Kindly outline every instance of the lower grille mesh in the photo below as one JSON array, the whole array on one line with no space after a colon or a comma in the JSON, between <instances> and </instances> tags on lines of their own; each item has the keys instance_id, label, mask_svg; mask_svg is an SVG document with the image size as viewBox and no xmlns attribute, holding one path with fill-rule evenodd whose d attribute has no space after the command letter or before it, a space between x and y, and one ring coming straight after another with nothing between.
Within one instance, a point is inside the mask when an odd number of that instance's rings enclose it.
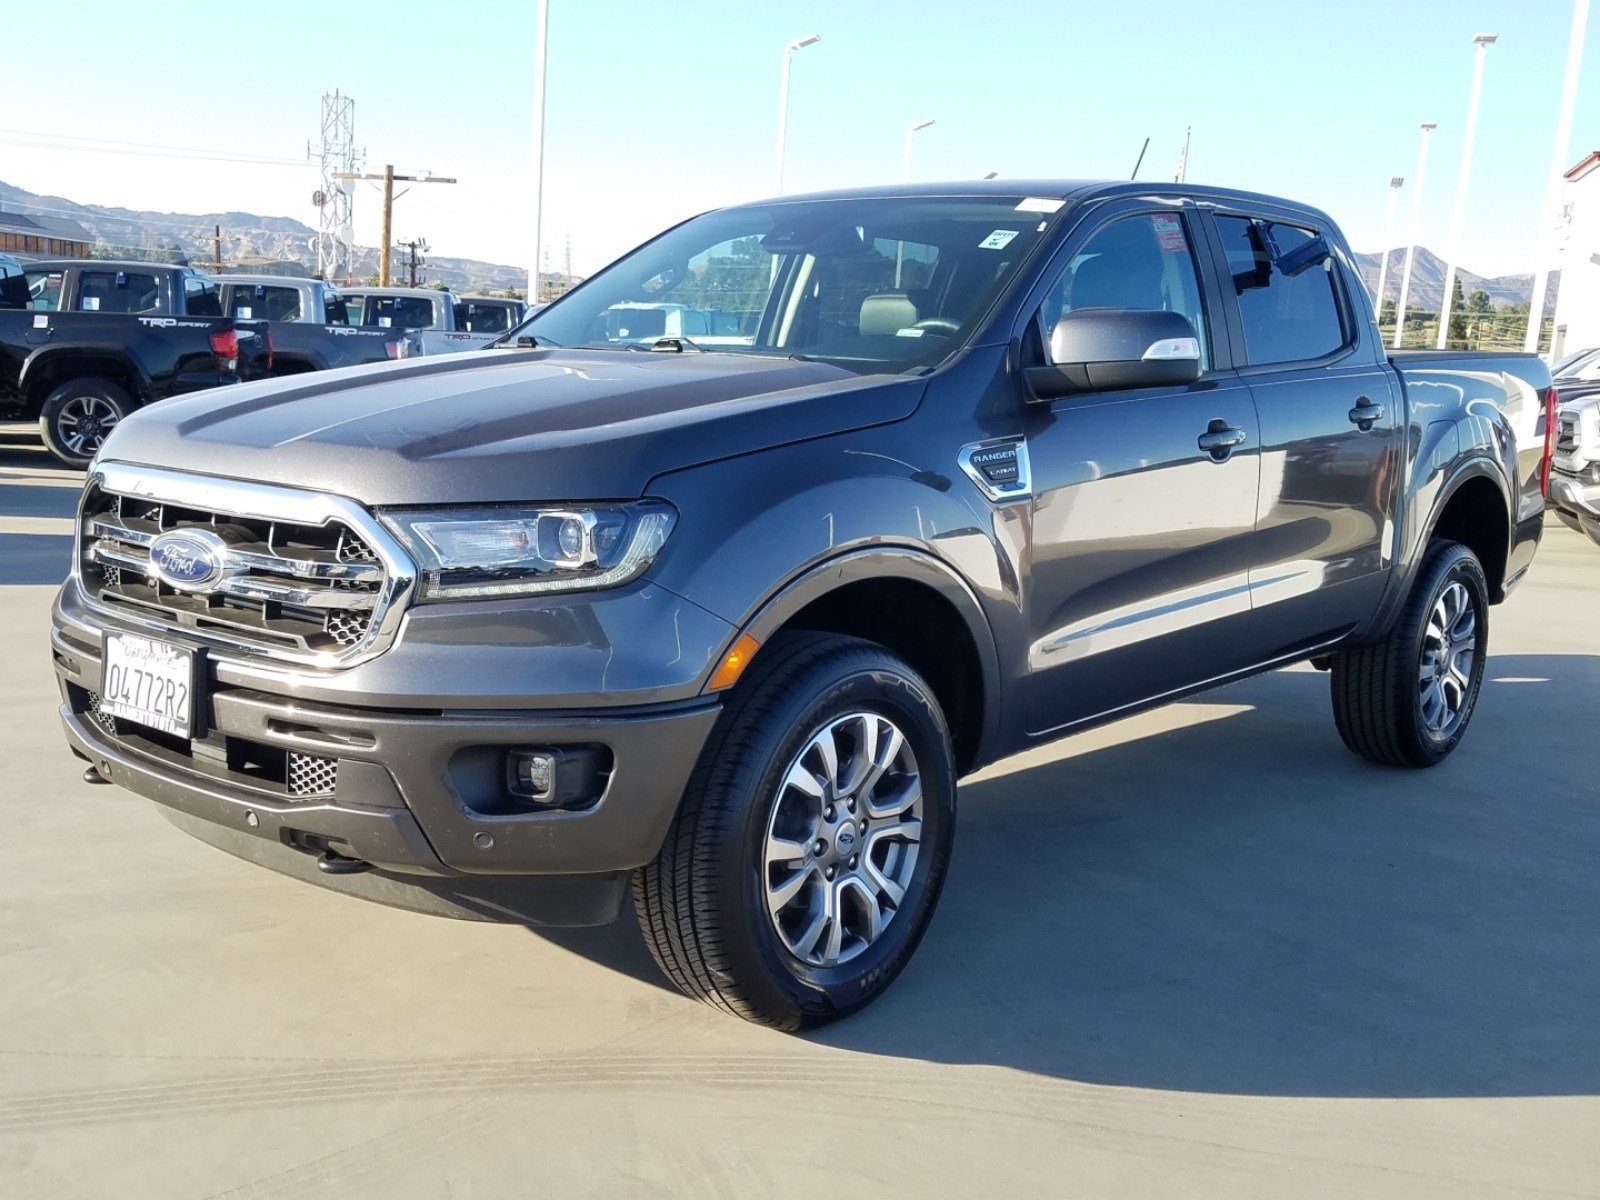
<instances>
[{"instance_id":1,"label":"lower grille mesh","mask_svg":"<svg viewBox=\"0 0 1600 1200\"><path fill-rule=\"evenodd\" d=\"M310 797L331 796L335 794L337 782L337 759L290 751L288 755L287 784L290 795L298 797Z\"/></svg>"}]
</instances>

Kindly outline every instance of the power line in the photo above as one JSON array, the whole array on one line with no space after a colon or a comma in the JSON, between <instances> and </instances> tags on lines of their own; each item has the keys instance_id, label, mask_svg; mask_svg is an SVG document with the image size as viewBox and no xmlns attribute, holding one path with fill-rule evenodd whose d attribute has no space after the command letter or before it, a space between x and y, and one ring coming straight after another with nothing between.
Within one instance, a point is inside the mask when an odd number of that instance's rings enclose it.
<instances>
[{"instance_id":1,"label":"power line","mask_svg":"<svg viewBox=\"0 0 1600 1200\"><path fill-rule=\"evenodd\" d=\"M303 160L263 156L231 154L225 151L204 148L133 142L13 129L0 128L0 134L13 135L0 137L0 143L28 148L203 161L235 162L263 165L304 167Z\"/></svg>"}]
</instances>

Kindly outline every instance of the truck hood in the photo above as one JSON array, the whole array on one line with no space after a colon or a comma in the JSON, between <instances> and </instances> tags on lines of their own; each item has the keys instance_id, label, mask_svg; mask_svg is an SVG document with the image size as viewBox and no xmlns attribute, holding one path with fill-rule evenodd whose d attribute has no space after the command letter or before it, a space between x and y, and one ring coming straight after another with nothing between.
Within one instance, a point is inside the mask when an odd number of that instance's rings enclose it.
<instances>
[{"instance_id":1,"label":"truck hood","mask_svg":"<svg viewBox=\"0 0 1600 1200\"><path fill-rule=\"evenodd\" d=\"M351 368L208 391L155 404L126 419L107 440L100 458L338 493L372 505L614 499L637 497L657 474L748 452L901 419L913 412L925 387L923 380L898 376L859 376L827 364L738 354L506 349Z\"/></svg>"}]
</instances>

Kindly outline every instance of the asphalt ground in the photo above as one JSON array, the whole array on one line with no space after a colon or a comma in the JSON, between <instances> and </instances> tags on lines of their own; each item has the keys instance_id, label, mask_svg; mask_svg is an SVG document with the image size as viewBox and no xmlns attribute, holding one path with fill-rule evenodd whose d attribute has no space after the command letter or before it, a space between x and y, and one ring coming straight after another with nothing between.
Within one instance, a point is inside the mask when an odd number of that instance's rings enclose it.
<instances>
[{"instance_id":1,"label":"asphalt ground","mask_svg":"<svg viewBox=\"0 0 1600 1200\"><path fill-rule=\"evenodd\" d=\"M1600 549L1552 522L1528 581L1493 616L1487 686L1463 748L1436 771L1409 774L1365 765L1343 750L1332 725L1325 677L1304 667L1264 676L1014 758L964 783L953 871L932 928L904 978L871 1010L810 1037L787 1037L747 1026L668 990L631 925L557 933L412 915L350 899L253 867L182 835L131 793L86 786L58 731L46 636L50 596L66 565L78 476L56 468L23 428L0 432L0 1198L13 1198L770 1196L804 1191L835 1197L1597 1197L1600 1186Z\"/></svg>"}]
</instances>

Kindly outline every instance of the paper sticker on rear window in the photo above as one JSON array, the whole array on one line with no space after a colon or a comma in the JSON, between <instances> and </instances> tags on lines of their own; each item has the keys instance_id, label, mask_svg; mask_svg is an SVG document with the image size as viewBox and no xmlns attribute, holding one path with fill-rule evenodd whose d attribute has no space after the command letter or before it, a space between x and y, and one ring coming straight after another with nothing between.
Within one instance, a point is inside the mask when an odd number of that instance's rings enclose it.
<instances>
[{"instance_id":1,"label":"paper sticker on rear window","mask_svg":"<svg viewBox=\"0 0 1600 1200\"><path fill-rule=\"evenodd\" d=\"M1177 216L1157 215L1151 218L1162 252L1181 253L1188 251L1181 221Z\"/></svg>"},{"instance_id":2,"label":"paper sticker on rear window","mask_svg":"<svg viewBox=\"0 0 1600 1200\"><path fill-rule=\"evenodd\" d=\"M1016 211L1023 212L1056 213L1065 204L1064 200L1048 198L1030 197L1022 200L1016 207Z\"/></svg>"},{"instance_id":3,"label":"paper sticker on rear window","mask_svg":"<svg viewBox=\"0 0 1600 1200\"><path fill-rule=\"evenodd\" d=\"M82 297L80 306L83 311L98 311L100 304L99 297L91 296L86 297Z\"/></svg>"},{"instance_id":4,"label":"paper sticker on rear window","mask_svg":"<svg viewBox=\"0 0 1600 1200\"><path fill-rule=\"evenodd\" d=\"M979 248L994 249L1000 249L1006 247L1020 232L1016 230L997 229L979 243Z\"/></svg>"}]
</instances>

